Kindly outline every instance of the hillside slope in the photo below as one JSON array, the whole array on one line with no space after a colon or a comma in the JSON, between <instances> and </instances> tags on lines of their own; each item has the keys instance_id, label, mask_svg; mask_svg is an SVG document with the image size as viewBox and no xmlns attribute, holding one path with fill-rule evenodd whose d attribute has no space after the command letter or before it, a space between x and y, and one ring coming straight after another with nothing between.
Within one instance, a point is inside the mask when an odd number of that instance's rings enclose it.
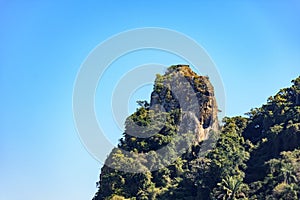
<instances>
[{"instance_id":1,"label":"hillside slope","mask_svg":"<svg viewBox=\"0 0 300 200\"><path fill-rule=\"evenodd\" d=\"M218 110L213 87L209 81L208 77L199 76L186 65L170 66L164 75L157 75L151 96L150 103L143 101L138 102L140 106L125 122L126 128L117 148L113 149L101 171L100 179L94 200L113 199L205 199L300 199L300 193L300 102L300 77L293 81L291 87L282 89L274 96L269 98L266 104L259 108L250 110L247 117L240 117L224 118L222 127L219 126L217 115Z\"/></svg>"}]
</instances>

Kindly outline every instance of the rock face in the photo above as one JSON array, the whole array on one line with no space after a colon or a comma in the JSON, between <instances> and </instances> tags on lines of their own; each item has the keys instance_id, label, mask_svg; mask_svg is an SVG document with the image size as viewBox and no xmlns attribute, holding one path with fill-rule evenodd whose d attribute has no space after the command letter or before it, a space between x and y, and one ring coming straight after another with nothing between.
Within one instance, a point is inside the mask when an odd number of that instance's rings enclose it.
<instances>
[{"instance_id":1,"label":"rock face","mask_svg":"<svg viewBox=\"0 0 300 200\"><path fill-rule=\"evenodd\" d=\"M208 138L211 130L216 131L219 129L217 114L218 110L213 88L207 76L200 76L193 72L188 65L175 65L168 68L164 75L157 75L151 95L150 103L144 102L140 104L141 106L135 113L128 117L125 123L126 129L117 148L113 149L101 171L100 180L98 184L99 189L93 200L112 199L150 199L151 193L148 189L159 190L164 181L170 182L168 177L174 176L180 170L165 163L162 154L156 153L161 149L169 144L177 144L183 142L174 139L177 134L187 138L189 134L193 136L192 143L195 147ZM132 174L124 171L125 167L127 169L142 169L143 173L136 173ZM168 153L168 157L176 156L174 160L179 159L172 149ZM162 195L161 199L166 199ZM194 151L193 156L197 155ZM164 168L157 166L166 166ZM129 152L127 155L124 151Z\"/></svg>"},{"instance_id":2,"label":"rock face","mask_svg":"<svg viewBox=\"0 0 300 200\"><path fill-rule=\"evenodd\" d=\"M196 134L199 142L202 140L206 139L210 130L217 130L219 127L217 117L218 108L214 94L214 89L210 82L208 77L204 76L200 76L193 72L188 65L176 65L169 67L164 76L157 75L157 77L151 97L150 106L155 108L156 104L160 106L167 112L180 108L181 112L181 123L177 124L183 129L182 132L192 131Z\"/></svg>"}]
</instances>

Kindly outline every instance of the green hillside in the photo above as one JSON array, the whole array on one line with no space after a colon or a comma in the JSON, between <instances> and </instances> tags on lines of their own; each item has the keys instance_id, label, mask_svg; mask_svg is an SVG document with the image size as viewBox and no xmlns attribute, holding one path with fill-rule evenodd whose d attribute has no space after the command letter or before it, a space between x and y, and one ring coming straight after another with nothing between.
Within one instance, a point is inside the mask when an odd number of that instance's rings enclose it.
<instances>
[{"instance_id":1,"label":"green hillside","mask_svg":"<svg viewBox=\"0 0 300 200\"><path fill-rule=\"evenodd\" d=\"M238 199L300 199L300 77L292 81L292 87L281 89L276 95L269 98L266 103L259 108L252 109L245 117L225 117L220 124L217 118L218 110L213 88L208 77L196 75L187 65L178 65L169 67L164 75L157 75L149 103L145 101L138 101L139 107L125 122L126 128L117 148L113 149L101 170L100 179L97 184L98 190L93 200L111 199L115 200L128 199L144 200L165 199L177 200Z\"/></svg>"}]
</instances>

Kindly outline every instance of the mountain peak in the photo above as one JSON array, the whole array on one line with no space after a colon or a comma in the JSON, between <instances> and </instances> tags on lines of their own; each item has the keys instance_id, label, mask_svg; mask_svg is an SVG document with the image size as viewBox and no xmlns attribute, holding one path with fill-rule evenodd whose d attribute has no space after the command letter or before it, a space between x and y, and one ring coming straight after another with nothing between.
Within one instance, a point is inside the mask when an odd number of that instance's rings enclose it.
<instances>
[{"instance_id":1,"label":"mountain peak","mask_svg":"<svg viewBox=\"0 0 300 200\"><path fill-rule=\"evenodd\" d=\"M214 89L207 76L200 76L195 73L188 65L174 65L169 67L164 75L157 75L154 86L154 89L151 95L151 99L150 104L152 106L158 105L162 106L165 111L169 112L176 109L180 109L182 113L182 118L186 118L186 114L189 113L195 115L198 121L196 124L198 124L204 129L210 128L217 129L218 125L217 112L218 112L216 100L214 94ZM207 138L207 135L198 138ZM202 132L209 133L206 131L200 131Z\"/></svg>"},{"instance_id":2,"label":"mountain peak","mask_svg":"<svg viewBox=\"0 0 300 200\"><path fill-rule=\"evenodd\" d=\"M138 195L142 187L145 191L149 184L159 185L159 175L157 175L157 170L163 170L172 165L177 160L183 158L184 154L190 151L192 147L198 146L192 156L199 155L203 153L198 147L205 141L209 141L211 134L219 130L217 115L218 110L213 87L207 77L197 75L189 66L180 64L169 67L163 75L157 75L154 84L149 104L146 102L142 104L140 108L126 119L124 133L117 148L113 149L101 171L99 186L99 190L94 199L97 200L109 198L115 193L119 186L112 186L110 183L112 176L116 175L122 177L123 183L132 181L130 173L138 173L135 175L145 177L146 184L128 185L128 188L121 182L120 191L126 187L131 193L119 193L128 197L133 197ZM154 177L152 181L150 177Z\"/></svg>"},{"instance_id":3,"label":"mountain peak","mask_svg":"<svg viewBox=\"0 0 300 200\"><path fill-rule=\"evenodd\" d=\"M177 64L179 65L174 65L170 66L167 70L166 75L176 72L178 72L185 76L199 76L194 72L193 72L189 65L181 64Z\"/></svg>"}]
</instances>

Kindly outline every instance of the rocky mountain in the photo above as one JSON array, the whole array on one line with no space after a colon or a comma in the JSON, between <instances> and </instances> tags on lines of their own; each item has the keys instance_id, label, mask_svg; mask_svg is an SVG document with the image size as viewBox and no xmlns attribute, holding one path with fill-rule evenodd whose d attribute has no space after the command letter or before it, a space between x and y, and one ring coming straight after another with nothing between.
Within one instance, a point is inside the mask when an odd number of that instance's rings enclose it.
<instances>
[{"instance_id":1,"label":"rocky mountain","mask_svg":"<svg viewBox=\"0 0 300 200\"><path fill-rule=\"evenodd\" d=\"M162 175L168 180L171 178L163 174L160 170L167 170L171 173L172 165L182 157L189 150L191 154L191 148L209 139L210 133L219 131L219 125L217 117L218 110L213 87L206 76L200 76L193 72L188 65L175 65L168 68L164 75L157 75L151 95L150 103L143 101L138 102L140 106L135 113L128 117L125 123L126 129L121 139L118 147L113 150L102 169L99 184L99 190L94 199L101 199L110 198L115 194L121 195L128 198L133 197L138 197L142 188L146 190L146 186L159 190L161 187L160 179ZM134 180L136 176L148 176L146 182L141 185L137 184ZM112 185L111 180L118 177L118 183ZM126 193L124 186L129 187ZM195 157L198 152L194 152ZM134 163L137 158L139 161ZM130 163L135 166L128 165Z\"/></svg>"},{"instance_id":2,"label":"rocky mountain","mask_svg":"<svg viewBox=\"0 0 300 200\"><path fill-rule=\"evenodd\" d=\"M177 109L180 109L181 117L181 128L183 128L182 132L193 131L199 142L207 138L208 134L211 129L218 130L218 123L217 114L218 110L216 100L214 96L214 89L210 82L208 77L198 75L190 69L188 65L174 65L176 66L171 66L163 76L158 75L155 81L154 90L151 95L150 107L162 107L164 111L169 113Z\"/></svg>"},{"instance_id":3,"label":"rocky mountain","mask_svg":"<svg viewBox=\"0 0 300 200\"><path fill-rule=\"evenodd\" d=\"M126 119L124 133L117 147L112 150L101 170L100 180L97 184L98 188L94 200L110 199L115 200L141 200L170 199L174 200L241 199L267 199L300 200L300 76L292 81L292 86L282 89L276 94L270 97L265 104L258 108L252 109L245 116L225 117L220 127L217 117L218 110L213 88L208 77L196 75L187 65L178 65L169 67L164 75L157 75L151 95L150 104L146 101L139 101L139 108Z\"/></svg>"}]
</instances>

